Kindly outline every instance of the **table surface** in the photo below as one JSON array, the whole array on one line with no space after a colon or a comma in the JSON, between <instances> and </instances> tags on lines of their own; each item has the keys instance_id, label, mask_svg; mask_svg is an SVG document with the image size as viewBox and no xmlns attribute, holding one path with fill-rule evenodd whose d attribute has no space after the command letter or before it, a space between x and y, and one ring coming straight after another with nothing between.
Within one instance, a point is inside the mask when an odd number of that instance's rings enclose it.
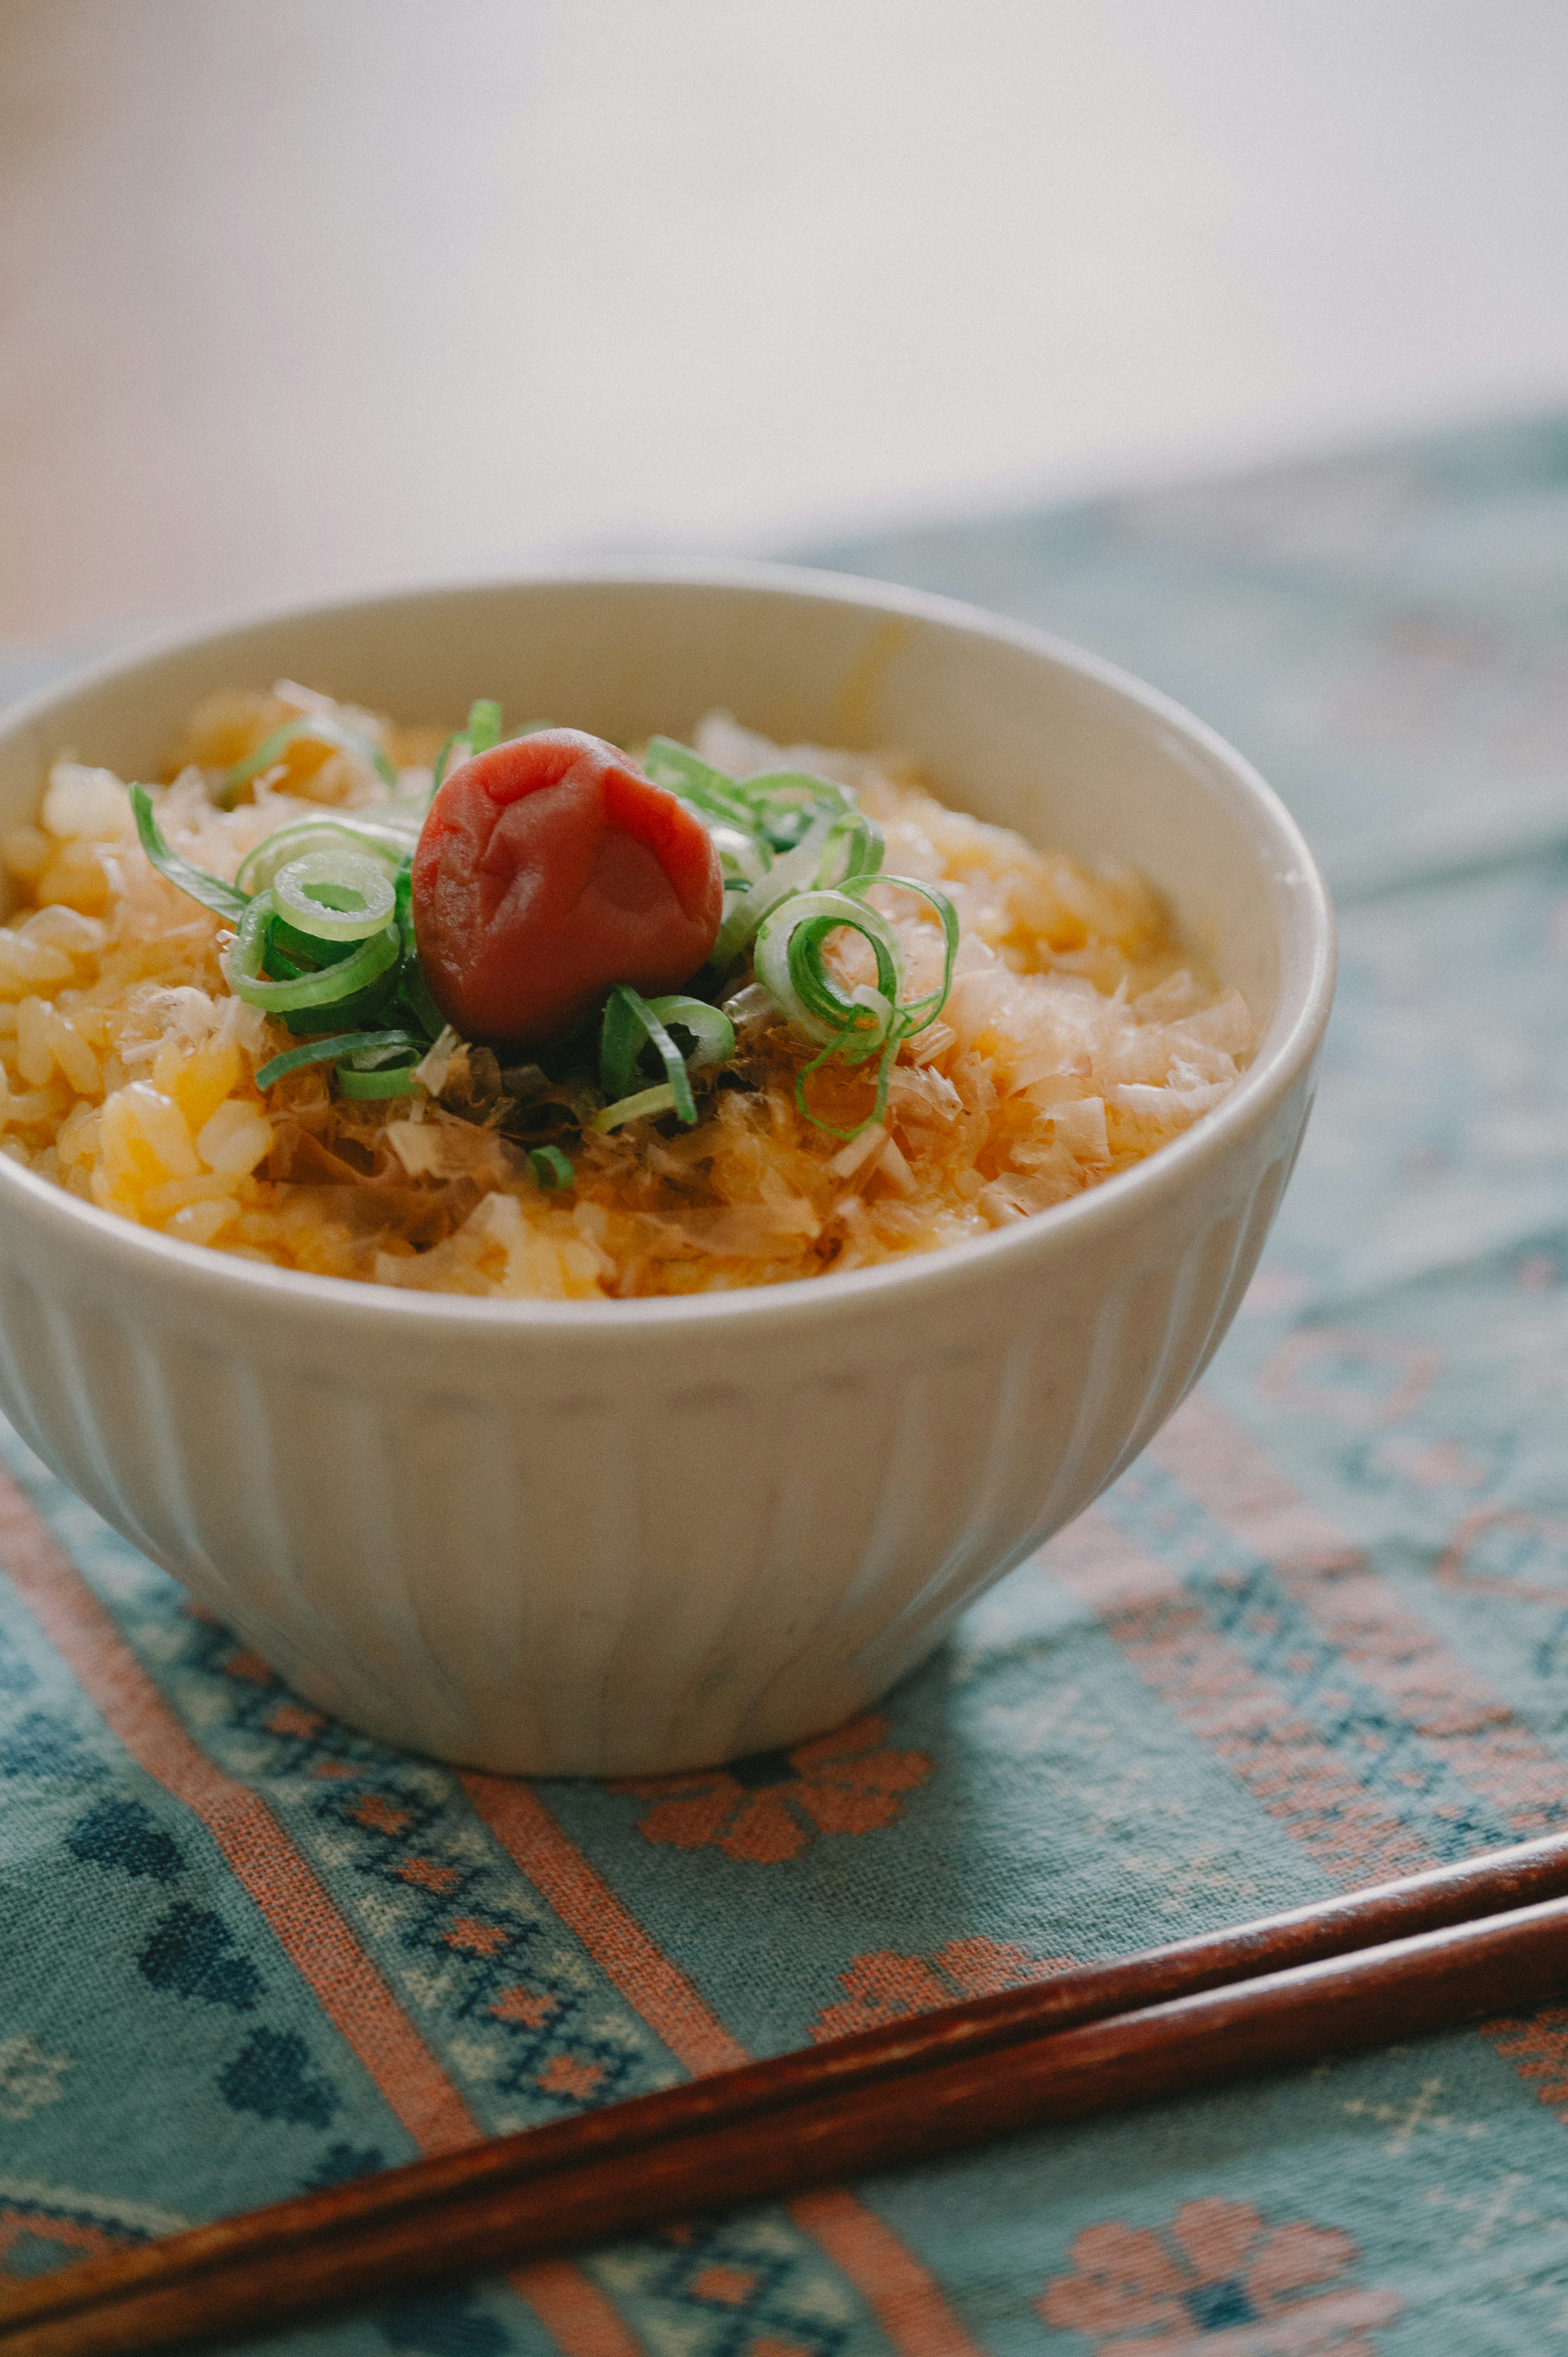
<instances>
[{"instance_id":1,"label":"table surface","mask_svg":"<svg viewBox=\"0 0 1568 2357\"><path fill-rule=\"evenodd\" d=\"M872 1716L794 1752L654 1785L462 1779L324 1721L3 1436L0 1582L0 2271L20 2276L487 2133L549 2119L739 2060L1568 1824L1568 419L1552 418L1173 493L829 550L828 560L974 597L1093 642L1200 706L1278 780L1337 881L1344 976L1307 1147L1245 1309L1200 1390L1103 1501L970 1612L951 1644ZM1568 2334L1568 2011L1552 2010L999 2147L251 2344L299 2356L589 2357L1541 2357Z\"/></svg>"}]
</instances>

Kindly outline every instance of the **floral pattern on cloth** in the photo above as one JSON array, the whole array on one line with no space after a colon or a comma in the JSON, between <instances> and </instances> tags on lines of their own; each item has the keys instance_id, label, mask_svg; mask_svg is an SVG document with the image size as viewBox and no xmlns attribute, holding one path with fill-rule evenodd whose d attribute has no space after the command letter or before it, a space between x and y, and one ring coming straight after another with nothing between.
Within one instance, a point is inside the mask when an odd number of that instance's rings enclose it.
<instances>
[{"instance_id":1,"label":"floral pattern on cloth","mask_svg":"<svg viewBox=\"0 0 1568 2357\"><path fill-rule=\"evenodd\" d=\"M796 1857L820 1835L861 1835L890 1825L899 1814L900 1796L916 1789L930 1775L934 1763L925 1752L886 1749L886 1717L872 1713L790 1749L751 1755L721 1770L617 1782L613 1789L657 1803L640 1821L639 1829L648 1841L685 1849L712 1846L736 1861L772 1866Z\"/></svg>"},{"instance_id":2,"label":"floral pattern on cloth","mask_svg":"<svg viewBox=\"0 0 1568 2357\"><path fill-rule=\"evenodd\" d=\"M1568 418L1518 425L1145 498L860 545L838 561L1002 608L1119 659L1218 724L1282 787L1337 886L1342 977L1313 1124L1262 1266L1205 1381L1107 1495L962 1616L948 1645L856 1725L765 1759L631 1787L489 1777L388 1749L317 1710L0 1430L0 2281L641 2094L1052 1968L1105 1961L1568 1825ZM1543 2357L1568 2343L1568 2007L1560 2006L982 2146L472 2282L375 2298L350 2314L244 2339L245 2357Z\"/></svg>"},{"instance_id":3,"label":"floral pattern on cloth","mask_svg":"<svg viewBox=\"0 0 1568 2357\"><path fill-rule=\"evenodd\" d=\"M27 2281L75 2262L109 2256L146 2239L65 2211L57 2200L48 2203L0 2201L0 2284Z\"/></svg>"},{"instance_id":4,"label":"floral pattern on cloth","mask_svg":"<svg viewBox=\"0 0 1568 2357\"><path fill-rule=\"evenodd\" d=\"M1073 2269L1048 2285L1038 2305L1047 2325L1088 2338L1095 2357L1375 2357L1369 2333L1392 2321L1402 2305L1397 2294L1337 2282L1359 2256L1348 2234L1300 2221L1269 2229L1258 2209L1249 2203L1200 2199L1183 2205L1161 2233L1112 2222L1082 2230L1072 2243Z\"/></svg>"},{"instance_id":5,"label":"floral pattern on cloth","mask_svg":"<svg viewBox=\"0 0 1568 2357\"><path fill-rule=\"evenodd\" d=\"M818 2042L892 2023L964 1998L977 1997L1024 1985L1070 1967L1075 1960L1069 1956L1033 1958L1019 1945L977 1935L950 1942L929 1958L880 1951L858 1956L840 1977L845 1998L824 2008L811 2027L811 2038Z\"/></svg>"}]
</instances>

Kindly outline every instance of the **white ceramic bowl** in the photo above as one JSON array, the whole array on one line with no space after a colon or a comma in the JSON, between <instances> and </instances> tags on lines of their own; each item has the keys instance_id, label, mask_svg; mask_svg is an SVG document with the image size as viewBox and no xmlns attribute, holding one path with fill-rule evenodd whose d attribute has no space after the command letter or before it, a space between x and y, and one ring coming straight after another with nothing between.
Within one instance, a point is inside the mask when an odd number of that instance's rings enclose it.
<instances>
[{"instance_id":1,"label":"white ceramic bowl","mask_svg":"<svg viewBox=\"0 0 1568 2357\"><path fill-rule=\"evenodd\" d=\"M1202 1371L1244 1291L1297 1149L1332 989L1333 925L1324 888L1293 821L1244 760L1185 711L1089 655L972 609L872 584L776 568L620 566L285 613L143 653L32 701L0 728L0 827L34 815L49 760L63 748L130 776L152 767L201 694L287 675L409 718L460 713L477 693L624 740L688 730L715 704L779 739L909 750L949 802L1082 856L1131 861L1172 895L1187 936L1248 998L1262 1032L1258 1058L1223 1106L1147 1162L1039 1218L908 1263L740 1293L588 1305L448 1298L279 1272L172 1241L86 1205L0 1157L0 1405L32 1448L107 1520L227 1620L310 1700L386 1739L493 1770L542 1773L654 1773L797 1742L877 1697L935 1646L965 1604L1087 1505L1142 1448Z\"/></svg>"}]
</instances>

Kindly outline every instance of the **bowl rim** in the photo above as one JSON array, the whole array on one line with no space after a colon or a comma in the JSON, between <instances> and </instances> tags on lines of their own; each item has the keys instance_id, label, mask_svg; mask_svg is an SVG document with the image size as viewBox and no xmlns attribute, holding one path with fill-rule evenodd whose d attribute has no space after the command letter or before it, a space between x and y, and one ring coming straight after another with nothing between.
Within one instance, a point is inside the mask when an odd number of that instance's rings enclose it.
<instances>
[{"instance_id":1,"label":"bowl rim","mask_svg":"<svg viewBox=\"0 0 1568 2357\"><path fill-rule=\"evenodd\" d=\"M1105 658L1046 630L957 599L851 574L757 560L609 555L482 576L456 576L310 600L276 600L200 626L171 626L72 671L0 712L0 745L46 720L53 708L165 661L281 622L306 625L351 611L392 610L429 598L591 586L678 587L804 596L921 620L1009 644L1079 673L1138 706L1207 755L1251 802L1274 836L1283 877L1294 885L1294 924L1308 952L1293 999L1280 1002L1262 1050L1222 1103L1141 1162L1047 1211L965 1241L861 1269L720 1291L593 1302L478 1297L406 1289L276 1267L177 1240L87 1202L0 1153L0 1206L13 1189L28 1212L94 1255L157 1271L175 1291L230 1289L233 1309L293 1302L303 1317L338 1316L461 1329L629 1336L628 1330L760 1318L794 1324L874 1304L891 1291L934 1296L977 1275L1087 1245L1101 1231L1200 1178L1287 1096L1316 1058L1332 1003L1336 967L1336 924L1327 888L1302 832L1273 787L1221 734L1171 697Z\"/></svg>"}]
</instances>

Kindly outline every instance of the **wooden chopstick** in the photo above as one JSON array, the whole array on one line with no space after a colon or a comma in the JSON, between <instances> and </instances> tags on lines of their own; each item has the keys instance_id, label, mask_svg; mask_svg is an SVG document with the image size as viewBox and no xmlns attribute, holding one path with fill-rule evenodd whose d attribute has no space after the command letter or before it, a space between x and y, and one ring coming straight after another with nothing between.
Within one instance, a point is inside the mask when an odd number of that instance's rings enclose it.
<instances>
[{"instance_id":1,"label":"wooden chopstick","mask_svg":"<svg viewBox=\"0 0 1568 2357\"><path fill-rule=\"evenodd\" d=\"M1099 1967L1090 1967L278 2204L0 2292L0 2357L128 2357L267 2328L308 2311L450 2275L527 2260L1036 2126L1535 2004L1568 1989L1568 1837L1552 1837Z\"/></svg>"}]
</instances>

